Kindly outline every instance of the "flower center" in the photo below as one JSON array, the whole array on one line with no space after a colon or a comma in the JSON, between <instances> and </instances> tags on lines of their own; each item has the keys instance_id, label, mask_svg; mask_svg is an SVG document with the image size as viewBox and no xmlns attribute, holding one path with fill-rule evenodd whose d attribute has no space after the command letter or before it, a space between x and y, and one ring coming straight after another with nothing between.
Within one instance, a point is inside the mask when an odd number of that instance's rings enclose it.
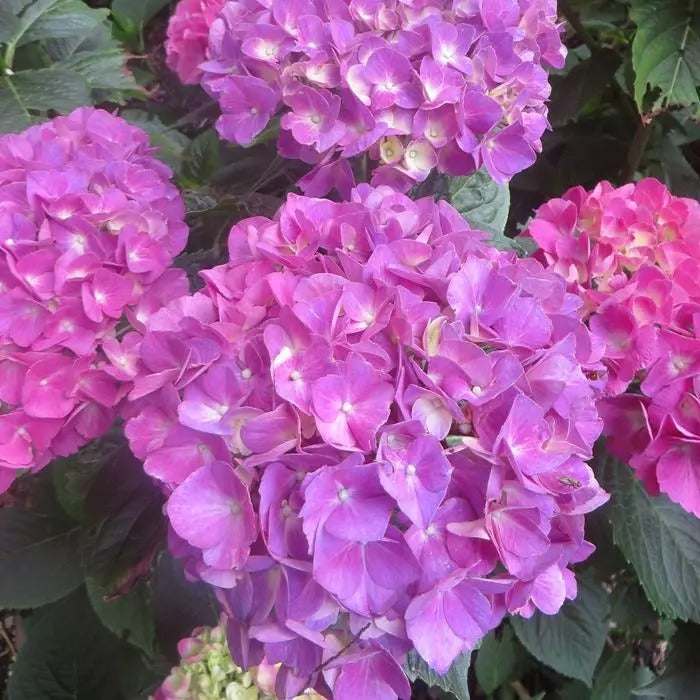
<instances>
[{"instance_id":1,"label":"flower center","mask_svg":"<svg viewBox=\"0 0 700 700\"><path fill-rule=\"evenodd\" d=\"M351 412L353 408L352 404L350 402L344 401L341 407L342 412L347 414Z\"/></svg>"},{"instance_id":2,"label":"flower center","mask_svg":"<svg viewBox=\"0 0 700 700\"><path fill-rule=\"evenodd\" d=\"M344 502L345 502L349 499L350 495L348 490L347 489L343 487L338 492L338 497L339 501Z\"/></svg>"},{"instance_id":3,"label":"flower center","mask_svg":"<svg viewBox=\"0 0 700 700\"><path fill-rule=\"evenodd\" d=\"M242 377L247 380L251 378L252 376L252 371L248 368L244 368L241 373Z\"/></svg>"}]
</instances>

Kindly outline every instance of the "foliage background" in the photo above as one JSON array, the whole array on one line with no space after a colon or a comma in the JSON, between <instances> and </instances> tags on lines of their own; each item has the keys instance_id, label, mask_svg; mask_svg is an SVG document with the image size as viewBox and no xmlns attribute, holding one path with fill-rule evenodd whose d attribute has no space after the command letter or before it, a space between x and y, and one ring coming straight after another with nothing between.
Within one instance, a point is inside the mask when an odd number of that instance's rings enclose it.
<instances>
[{"instance_id":1,"label":"foliage background","mask_svg":"<svg viewBox=\"0 0 700 700\"><path fill-rule=\"evenodd\" d=\"M204 586L186 583L180 565L165 552L161 497L116 433L30 479L19 481L11 493L0 499L0 690L11 700L115 700L147 697L176 661L176 643L197 625L216 622L216 604ZM613 498L589 519L588 537L599 549L580 569L580 595L557 616L510 620L484 639L477 653L460 660L446 677L437 677L414 655L406 669L415 681L415 698L460 698L595 700L623 700L630 697L693 700L700 686L700 523L664 498L650 498L624 465L614 464L601 451L595 471ZM276 157L274 142L263 139L247 150L220 142L213 128L217 108L198 87L184 87L165 67L163 41L172 3L167 0L0 0L0 133L20 131L30 124L88 103L105 105L148 131L162 159L172 167L187 204L192 237L179 263L192 274L219 261L229 225L245 216L273 213L304 167ZM509 189L498 187L483 174L451 181L433 178L418 190L450 199L474 225L492 231L497 245L518 248L517 234L537 205L575 185L591 187L604 178L618 184L651 175L665 182L674 194L700 198L700 3L690 0L559 0L569 51L566 67L552 76L551 125L537 163L512 181Z\"/></svg>"}]
</instances>

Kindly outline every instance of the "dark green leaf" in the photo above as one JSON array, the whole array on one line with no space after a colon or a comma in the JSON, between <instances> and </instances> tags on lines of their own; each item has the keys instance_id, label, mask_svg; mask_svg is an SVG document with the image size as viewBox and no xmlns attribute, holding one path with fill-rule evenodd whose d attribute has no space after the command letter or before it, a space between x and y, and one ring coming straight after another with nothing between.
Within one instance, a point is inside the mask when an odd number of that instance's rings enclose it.
<instances>
[{"instance_id":1,"label":"dark green leaf","mask_svg":"<svg viewBox=\"0 0 700 700\"><path fill-rule=\"evenodd\" d=\"M154 604L156 635L163 652L173 661L178 660L177 645L179 640L190 634L195 627L204 625L213 626L218 622L218 606L209 586L199 582L190 582L185 578L182 563L174 559L169 552L164 551L159 558L154 574L152 589Z\"/></svg>"},{"instance_id":2,"label":"dark green leaf","mask_svg":"<svg viewBox=\"0 0 700 700\"><path fill-rule=\"evenodd\" d=\"M81 0L32 0L23 7L17 18L12 35L6 38L5 43L11 46L18 46L35 41L44 41L48 39L78 35L84 36L96 27L104 22L108 15L108 11L103 9L93 9Z\"/></svg>"},{"instance_id":3,"label":"dark green leaf","mask_svg":"<svg viewBox=\"0 0 700 700\"><path fill-rule=\"evenodd\" d=\"M692 106L697 115L700 111L700 101L698 95L700 79L700 4L695 0L632 0L630 14L637 27L632 47L632 56L635 73L635 98L640 112L655 112L677 105Z\"/></svg>"},{"instance_id":4,"label":"dark green leaf","mask_svg":"<svg viewBox=\"0 0 700 700\"><path fill-rule=\"evenodd\" d=\"M220 166L220 141L215 129L208 129L197 136L189 143L185 149L183 161L183 176L196 186L206 185L210 180L211 176Z\"/></svg>"},{"instance_id":5,"label":"dark green leaf","mask_svg":"<svg viewBox=\"0 0 700 700\"><path fill-rule=\"evenodd\" d=\"M62 68L48 68L44 69L18 72L11 79L17 94L27 109L39 111L55 110L61 112L68 112L90 102L90 86L85 78L75 71Z\"/></svg>"},{"instance_id":6,"label":"dark green leaf","mask_svg":"<svg viewBox=\"0 0 700 700\"><path fill-rule=\"evenodd\" d=\"M640 631L647 627L655 624L658 618L646 597L642 588L635 580L619 580L611 596L611 620L617 629L632 631Z\"/></svg>"},{"instance_id":7,"label":"dark green leaf","mask_svg":"<svg viewBox=\"0 0 700 700\"><path fill-rule=\"evenodd\" d=\"M71 522L16 508L1 508L0 516L0 608L33 608L57 600L81 584L83 577L76 548L77 527Z\"/></svg>"},{"instance_id":8,"label":"dark green leaf","mask_svg":"<svg viewBox=\"0 0 700 700\"><path fill-rule=\"evenodd\" d=\"M484 231L492 234L494 245L507 248L511 247L509 241L503 234L508 215L510 200L509 187L498 185L485 170L480 170L468 176L462 177L454 177L449 179L449 201L467 221L473 229Z\"/></svg>"},{"instance_id":9,"label":"dark green leaf","mask_svg":"<svg viewBox=\"0 0 700 700\"><path fill-rule=\"evenodd\" d=\"M20 30L20 23L18 18L11 8L0 4L0 45L9 42Z\"/></svg>"},{"instance_id":10,"label":"dark green leaf","mask_svg":"<svg viewBox=\"0 0 700 700\"><path fill-rule=\"evenodd\" d=\"M563 124L572 119L577 118L585 106L594 99L599 97L613 78L621 62L619 55L610 49L602 49L573 67L571 71L564 76L551 76L552 95L549 105L549 120L555 126Z\"/></svg>"},{"instance_id":11,"label":"dark green leaf","mask_svg":"<svg viewBox=\"0 0 700 700\"><path fill-rule=\"evenodd\" d=\"M104 626L120 638L141 649L146 655L151 656L154 652L155 633L154 628L154 618L150 587L145 581L141 581L124 595L112 600L109 590L88 579L87 584L87 590L89 598L95 612Z\"/></svg>"},{"instance_id":12,"label":"dark green leaf","mask_svg":"<svg viewBox=\"0 0 700 700\"><path fill-rule=\"evenodd\" d=\"M169 4L170 0L113 0L111 7L113 15L119 24L128 32L137 31L142 27L160 11Z\"/></svg>"},{"instance_id":13,"label":"dark green leaf","mask_svg":"<svg viewBox=\"0 0 700 700\"><path fill-rule=\"evenodd\" d=\"M128 668L132 674L138 661L137 654L102 626L93 611L83 588L69 596L32 614L27 627L28 637L22 646L10 678L9 689L9 700L132 700L121 689L121 677Z\"/></svg>"},{"instance_id":14,"label":"dark green leaf","mask_svg":"<svg viewBox=\"0 0 700 700\"><path fill-rule=\"evenodd\" d=\"M430 687L437 687L453 695L459 700L469 700L470 696L467 681L470 662L470 655L462 654L455 660L450 669L444 676L432 670L428 665L415 651L410 651L404 667L408 677L412 682L419 678Z\"/></svg>"},{"instance_id":15,"label":"dark green leaf","mask_svg":"<svg viewBox=\"0 0 700 700\"><path fill-rule=\"evenodd\" d=\"M181 170L183 155L190 142L189 138L176 129L168 127L156 117L151 115L144 111L132 109L122 111L121 116L129 122L143 129L149 135L152 145L158 149L156 155L177 173Z\"/></svg>"},{"instance_id":16,"label":"dark green leaf","mask_svg":"<svg viewBox=\"0 0 700 700\"><path fill-rule=\"evenodd\" d=\"M632 655L626 650L619 650L610 656L597 673L591 694L590 700L625 700L630 698L632 691L636 684Z\"/></svg>"},{"instance_id":17,"label":"dark green leaf","mask_svg":"<svg viewBox=\"0 0 700 700\"><path fill-rule=\"evenodd\" d=\"M519 667L524 658L524 654L522 648L516 639L511 627L506 624L501 630L490 632L482 641L478 650L475 665L476 676L480 687L485 693L490 694L505 683L514 678Z\"/></svg>"},{"instance_id":18,"label":"dark green leaf","mask_svg":"<svg viewBox=\"0 0 700 700\"><path fill-rule=\"evenodd\" d=\"M0 77L0 134L8 132L18 132L24 129L32 123L32 116L28 111L17 94L12 82L6 77Z\"/></svg>"},{"instance_id":19,"label":"dark green leaf","mask_svg":"<svg viewBox=\"0 0 700 700\"><path fill-rule=\"evenodd\" d=\"M642 695L664 698L666 700L685 700L697 697L698 689L700 685L700 665L698 665L698 651L700 647L700 626L693 624L684 623L679 625L678 629L671 640L671 652L667 660L666 667L662 675L634 691L635 696Z\"/></svg>"},{"instance_id":20,"label":"dark green leaf","mask_svg":"<svg viewBox=\"0 0 700 700\"><path fill-rule=\"evenodd\" d=\"M88 573L101 585L111 587L112 592L145 574L149 570L153 556L161 541L164 529L162 510L163 496L144 471L141 464L125 446L110 458L94 479L85 501L84 542L85 563Z\"/></svg>"},{"instance_id":21,"label":"dark green leaf","mask_svg":"<svg viewBox=\"0 0 700 700\"><path fill-rule=\"evenodd\" d=\"M607 594L598 584L583 578L578 580L578 594L575 600L566 602L557 615L549 616L538 612L530 619L515 617L511 618L511 623L520 641L531 654L540 661L563 675L580 680L590 686L593 678L593 674L604 646L608 628L607 619L609 611L609 602Z\"/></svg>"},{"instance_id":22,"label":"dark green leaf","mask_svg":"<svg viewBox=\"0 0 700 700\"><path fill-rule=\"evenodd\" d=\"M651 497L629 468L613 460L601 461L600 470L605 487L612 495L612 520L615 541L635 569L648 598L655 608L671 617L700 620L700 521L664 496Z\"/></svg>"}]
</instances>

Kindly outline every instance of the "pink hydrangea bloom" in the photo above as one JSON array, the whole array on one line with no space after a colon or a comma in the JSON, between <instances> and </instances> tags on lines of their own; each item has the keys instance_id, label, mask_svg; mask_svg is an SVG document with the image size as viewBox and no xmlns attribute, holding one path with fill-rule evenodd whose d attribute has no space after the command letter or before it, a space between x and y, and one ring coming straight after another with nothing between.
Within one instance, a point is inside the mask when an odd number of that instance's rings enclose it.
<instances>
[{"instance_id":1,"label":"pink hydrangea bloom","mask_svg":"<svg viewBox=\"0 0 700 700\"><path fill-rule=\"evenodd\" d=\"M697 201L672 196L665 186L652 178L617 188L604 181L589 193L578 187L542 206L528 228L529 234L540 245L539 258L567 280L570 291L580 294L591 330L605 345L604 362L608 369L607 397L600 406L610 449L620 459L629 463L652 493L662 492L700 518L700 286L700 205Z\"/></svg>"},{"instance_id":2,"label":"pink hydrangea bloom","mask_svg":"<svg viewBox=\"0 0 700 700\"><path fill-rule=\"evenodd\" d=\"M223 112L216 127L223 138L245 145L252 142L276 116L280 116L279 152L285 157L301 159L314 167L298 184L307 195L322 196L334 187L346 197L355 181L348 160L363 155L372 163L372 183L406 190L435 170L461 176L483 166L501 183L532 164L547 123L546 101L551 93L544 65L562 67L565 55L554 0L467 2L448 0L284 0L231 0L225 3L210 28L207 60L199 64L204 88L218 101ZM191 21L193 33L204 14Z\"/></svg>"},{"instance_id":3,"label":"pink hydrangea bloom","mask_svg":"<svg viewBox=\"0 0 700 700\"><path fill-rule=\"evenodd\" d=\"M104 111L83 107L69 115L0 139L0 492L6 489L17 472L41 468L56 455L68 455L107 430L136 370L138 335L122 335L129 324L141 330L152 308L189 289L182 272L169 268L175 255L183 249L187 237L182 200L170 179L170 170L154 157L145 132Z\"/></svg>"},{"instance_id":4,"label":"pink hydrangea bloom","mask_svg":"<svg viewBox=\"0 0 700 700\"><path fill-rule=\"evenodd\" d=\"M177 5L169 21L165 45L166 53L166 59L168 67L175 72L184 84L196 84L200 79L202 75L199 65L205 61L208 55L209 30L218 12L226 0L181 0Z\"/></svg>"},{"instance_id":5,"label":"pink hydrangea bloom","mask_svg":"<svg viewBox=\"0 0 700 700\"><path fill-rule=\"evenodd\" d=\"M601 427L594 403L600 365L597 349L579 314L580 300L538 262L496 251L447 204L429 199L414 201L388 188L361 185L346 204L291 195L273 220L258 217L236 224L229 235L229 263L201 273L206 285L200 292L175 300L151 317L143 337L132 397L139 410L125 427L133 449L168 492L172 550L186 559L187 572L216 586L228 617L228 639L235 662L246 668L263 661L282 665L276 679L277 696L288 699L305 689L310 678L321 693L330 687L338 700L358 697L406 698L409 689L400 667L406 653L414 646L437 671L445 671L458 654L469 649L508 612L531 615L537 608L551 614L577 591L570 567L593 551L584 538L584 515L607 500L586 464ZM355 642L335 660L353 634Z\"/></svg>"}]
</instances>

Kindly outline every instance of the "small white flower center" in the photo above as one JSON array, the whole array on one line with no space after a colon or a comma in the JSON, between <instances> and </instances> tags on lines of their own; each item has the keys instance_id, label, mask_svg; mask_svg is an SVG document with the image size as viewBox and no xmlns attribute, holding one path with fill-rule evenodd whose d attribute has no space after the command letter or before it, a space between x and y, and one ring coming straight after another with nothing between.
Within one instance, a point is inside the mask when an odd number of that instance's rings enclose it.
<instances>
[{"instance_id":1,"label":"small white flower center","mask_svg":"<svg viewBox=\"0 0 700 700\"><path fill-rule=\"evenodd\" d=\"M350 495L348 490L347 489L343 487L338 492L338 497L339 501L344 502L345 502L349 499Z\"/></svg>"},{"instance_id":2,"label":"small white flower center","mask_svg":"<svg viewBox=\"0 0 700 700\"><path fill-rule=\"evenodd\" d=\"M410 476L411 476L415 475L416 471L416 466L412 464L408 464L406 468L406 473Z\"/></svg>"},{"instance_id":3,"label":"small white flower center","mask_svg":"<svg viewBox=\"0 0 700 700\"><path fill-rule=\"evenodd\" d=\"M297 370L293 370L290 374L291 379L294 381L299 381L301 378L301 373Z\"/></svg>"},{"instance_id":4,"label":"small white flower center","mask_svg":"<svg viewBox=\"0 0 700 700\"><path fill-rule=\"evenodd\" d=\"M472 388L472 392L475 396L479 396L483 393L483 389L480 386L476 385Z\"/></svg>"},{"instance_id":5,"label":"small white flower center","mask_svg":"<svg viewBox=\"0 0 700 700\"><path fill-rule=\"evenodd\" d=\"M352 404L350 402L344 401L341 407L341 411L347 414L351 412L353 408Z\"/></svg>"},{"instance_id":6,"label":"small white flower center","mask_svg":"<svg viewBox=\"0 0 700 700\"><path fill-rule=\"evenodd\" d=\"M251 378L252 377L252 373L251 369L248 368L244 368L241 373L242 377L247 380Z\"/></svg>"}]
</instances>

